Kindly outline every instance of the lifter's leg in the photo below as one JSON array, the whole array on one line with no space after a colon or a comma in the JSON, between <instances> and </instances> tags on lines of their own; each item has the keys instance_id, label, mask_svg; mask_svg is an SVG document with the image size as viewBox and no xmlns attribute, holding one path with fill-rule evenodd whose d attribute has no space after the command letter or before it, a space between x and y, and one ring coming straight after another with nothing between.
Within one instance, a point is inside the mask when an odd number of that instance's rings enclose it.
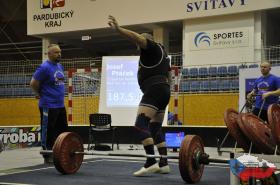
<instances>
[{"instance_id":1,"label":"lifter's leg","mask_svg":"<svg viewBox=\"0 0 280 185\"><path fill-rule=\"evenodd\" d=\"M149 126L151 118L156 114L157 110L154 109L150 107L143 106L139 106L137 117L135 124L135 126L139 139L142 143L144 148L147 155L153 155L155 154L154 149L154 142L149 129ZM135 176L142 176L147 174L148 173L153 173L159 170L157 163L155 158L151 158L147 157L144 167L134 173Z\"/></svg>"},{"instance_id":2,"label":"lifter's leg","mask_svg":"<svg viewBox=\"0 0 280 185\"><path fill-rule=\"evenodd\" d=\"M166 145L165 138L162 132L162 124L164 117L164 111L160 111L151 119L150 124L150 131L152 136L154 140L154 143L157 147L159 153L162 157L160 159L159 164L160 169L161 167L160 173L169 173L170 171L170 169L168 165L167 154L167 149Z\"/></svg>"}]
</instances>

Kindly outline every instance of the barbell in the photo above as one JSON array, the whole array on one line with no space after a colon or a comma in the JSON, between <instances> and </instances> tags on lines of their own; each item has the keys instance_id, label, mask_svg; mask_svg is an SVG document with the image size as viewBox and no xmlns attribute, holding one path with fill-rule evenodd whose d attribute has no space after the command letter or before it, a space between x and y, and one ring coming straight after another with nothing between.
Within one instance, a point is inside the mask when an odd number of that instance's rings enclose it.
<instances>
[{"instance_id":1,"label":"barbell","mask_svg":"<svg viewBox=\"0 0 280 185\"><path fill-rule=\"evenodd\" d=\"M204 166L211 162L218 163L229 163L229 160L219 159L213 159L209 158L209 155L204 152L204 145L201 138L196 135L188 135L183 139L179 153L179 156L170 156L150 155L128 154L106 153L108 154L89 152L85 152L84 149L82 139L79 135L73 132L64 132L58 136L55 142L52 150L44 150L40 151L40 154L52 154L55 168L62 174L72 174L77 172L82 164L84 155L107 156L139 157L159 158L163 157L171 159L179 159L179 170L182 178L185 182L190 183L195 183L199 182L203 174Z\"/></svg>"}]
</instances>

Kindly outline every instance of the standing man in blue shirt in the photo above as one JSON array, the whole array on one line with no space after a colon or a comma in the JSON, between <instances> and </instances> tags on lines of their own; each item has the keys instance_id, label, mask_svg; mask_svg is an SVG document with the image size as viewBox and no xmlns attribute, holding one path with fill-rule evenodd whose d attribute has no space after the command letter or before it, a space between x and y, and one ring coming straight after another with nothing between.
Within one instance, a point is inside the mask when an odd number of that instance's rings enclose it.
<instances>
[{"instance_id":1,"label":"standing man in blue shirt","mask_svg":"<svg viewBox=\"0 0 280 185\"><path fill-rule=\"evenodd\" d=\"M276 103L278 103L280 92L280 81L279 77L274 75L270 73L271 69L271 65L269 61L265 61L261 63L260 67L262 75L262 76L256 79L254 83L254 88L247 96L248 99L250 99L255 95L259 95L256 98L255 107L253 111L253 114L258 115L260 111L260 118L264 121L268 122L267 112L269 105ZM263 103L265 100L264 105Z\"/></svg>"},{"instance_id":2,"label":"standing man in blue shirt","mask_svg":"<svg viewBox=\"0 0 280 185\"><path fill-rule=\"evenodd\" d=\"M41 143L43 150L51 150L58 135L67 130L67 117L64 102L64 70L63 66L59 63L61 56L61 50L58 44L51 44L48 48L48 59L41 64L36 70L30 83L30 85L34 92L37 99L39 99L39 106L41 121ZM52 163L52 155L43 155L45 163Z\"/></svg>"}]
</instances>

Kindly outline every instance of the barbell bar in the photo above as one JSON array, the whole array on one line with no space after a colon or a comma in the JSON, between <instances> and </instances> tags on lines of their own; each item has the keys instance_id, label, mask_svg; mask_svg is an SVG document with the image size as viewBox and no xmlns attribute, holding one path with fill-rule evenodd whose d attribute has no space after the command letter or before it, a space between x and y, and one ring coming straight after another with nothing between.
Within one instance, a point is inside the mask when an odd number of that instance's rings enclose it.
<instances>
[{"instance_id":1,"label":"barbell bar","mask_svg":"<svg viewBox=\"0 0 280 185\"><path fill-rule=\"evenodd\" d=\"M122 157L130 157L147 158L160 158L175 159L179 159L179 157L177 156L173 156L157 155L153 155L137 154L133 154L115 153L105 153L87 152L83 152L75 151L77 152L73 152L69 155L78 155L80 154L85 155L102 156ZM229 160L221 159L212 159L205 156L203 159L201 159L200 163L204 164L208 164L212 162L213 163L229 163ZM45 154L53 154L53 150L42 150L41 149L40 154L44 155Z\"/></svg>"},{"instance_id":2,"label":"barbell bar","mask_svg":"<svg viewBox=\"0 0 280 185\"><path fill-rule=\"evenodd\" d=\"M170 159L179 159L179 168L181 176L184 181L188 183L195 183L199 182L203 174L204 166L210 163L229 163L229 160L223 159L213 159L209 158L209 155L204 152L204 145L201 138L196 135L187 135L182 142L181 147L179 152L179 156L169 156L153 155L131 154L107 153L103 153L89 152L84 151L83 143L81 137L77 134L73 132L65 132L60 134L54 143L53 150L41 150L39 154L46 155L53 155L54 164L56 169L63 174L71 174L76 173L79 169L82 163L84 155L105 156L133 157L140 157L159 158L163 157ZM233 152L232 154L233 158L234 156Z\"/></svg>"},{"instance_id":3,"label":"barbell bar","mask_svg":"<svg viewBox=\"0 0 280 185\"><path fill-rule=\"evenodd\" d=\"M84 152L86 151L82 152L77 151L75 152L71 152L73 153L69 155L80 155L78 154L86 155L103 156L114 156L119 157L117 156L124 157L139 157L156 158L163 158L174 159L178 159L178 156L169 156L153 155L137 154L126 154L110 153L105 153L107 154L102 153L90 152ZM41 149L40 154L53 154L53 150L42 150Z\"/></svg>"}]
</instances>

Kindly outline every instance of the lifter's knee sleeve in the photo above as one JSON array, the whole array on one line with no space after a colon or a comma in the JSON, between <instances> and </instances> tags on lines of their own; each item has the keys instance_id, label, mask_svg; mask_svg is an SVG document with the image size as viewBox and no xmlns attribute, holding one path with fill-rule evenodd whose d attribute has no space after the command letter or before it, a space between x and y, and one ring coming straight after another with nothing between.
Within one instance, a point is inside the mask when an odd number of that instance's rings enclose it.
<instances>
[{"instance_id":1,"label":"lifter's knee sleeve","mask_svg":"<svg viewBox=\"0 0 280 185\"><path fill-rule=\"evenodd\" d=\"M138 115L135 123L135 127L138 132L138 136L140 141L142 141L148 138L151 138L151 134L149 128L149 126L150 118L144 115L146 114L143 113Z\"/></svg>"},{"instance_id":2,"label":"lifter's knee sleeve","mask_svg":"<svg viewBox=\"0 0 280 185\"><path fill-rule=\"evenodd\" d=\"M151 124L150 122L149 128L152 136L154 140L155 145L156 145L165 141L164 135L163 135L161 127L162 127L160 122L152 122Z\"/></svg>"}]
</instances>

